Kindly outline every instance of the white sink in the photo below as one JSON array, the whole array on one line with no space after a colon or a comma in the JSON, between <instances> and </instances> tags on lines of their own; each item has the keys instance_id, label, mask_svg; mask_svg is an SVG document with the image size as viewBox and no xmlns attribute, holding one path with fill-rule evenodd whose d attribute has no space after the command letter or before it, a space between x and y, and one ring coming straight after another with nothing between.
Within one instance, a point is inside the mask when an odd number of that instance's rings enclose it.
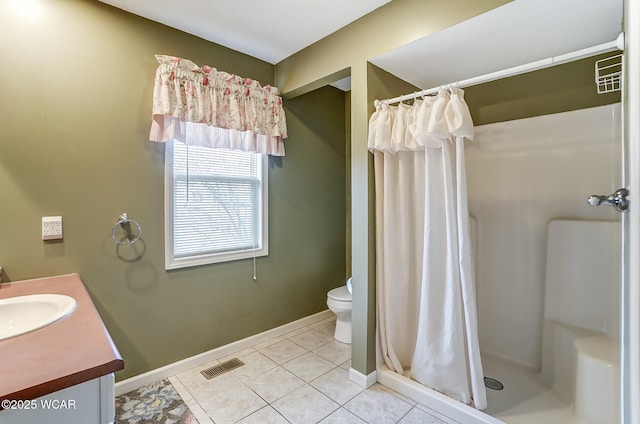
<instances>
[{"instance_id":1,"label":"white sink","mask_svg":"<svg viewBox=\"0 0 640 424\"><path fill-rule=\"evenodd\" d=\"M77 305L75 299L66 295L52 294L36 294L0 299L0 340L6 339L39 329L60 320L69 315L74 311Z\"/></svg>"}]
</instances>

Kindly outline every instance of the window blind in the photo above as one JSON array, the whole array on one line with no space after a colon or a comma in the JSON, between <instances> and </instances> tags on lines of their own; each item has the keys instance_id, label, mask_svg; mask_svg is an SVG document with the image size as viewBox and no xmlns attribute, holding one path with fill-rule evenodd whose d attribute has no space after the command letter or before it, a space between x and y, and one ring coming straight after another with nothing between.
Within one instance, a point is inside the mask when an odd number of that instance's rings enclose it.
<instances>
[{"instance_id":1,"label":"window blind","mask_svg":"<svg viewBox=\"0 0 640 424\"><path fill-rule=\"evenodd\" d=\"M175 142L173 152L173 255L176 259L243 251L254 251L262 248L263 160L260 153L206 148L195 146L187 146L179 142Z\"/></svg>"}]
</instances>

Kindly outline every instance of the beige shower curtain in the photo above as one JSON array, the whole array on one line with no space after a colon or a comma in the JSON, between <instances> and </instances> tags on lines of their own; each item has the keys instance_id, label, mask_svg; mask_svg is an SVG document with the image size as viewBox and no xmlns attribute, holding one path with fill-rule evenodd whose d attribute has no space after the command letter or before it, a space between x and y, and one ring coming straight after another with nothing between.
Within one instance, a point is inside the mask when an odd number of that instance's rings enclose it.
<instances>
[{"instance_id":1,"label":"beige shower curtain","mask_svg":"<svg viewBox=\"0 0 640 424\"><path fill-rule=\"evenodd\" d=\"M464 403L483 409L487 406L477 332L477 318L464 164L464 140L473 138L473 124L461 90L455 89L442 91L436 96L419 99L411 106L401 104L395 107L381 102L370 119L369 146L374 155L376 190L377 306L379 343L382 359L389 368Z\"/></svg>"}]
</instances>

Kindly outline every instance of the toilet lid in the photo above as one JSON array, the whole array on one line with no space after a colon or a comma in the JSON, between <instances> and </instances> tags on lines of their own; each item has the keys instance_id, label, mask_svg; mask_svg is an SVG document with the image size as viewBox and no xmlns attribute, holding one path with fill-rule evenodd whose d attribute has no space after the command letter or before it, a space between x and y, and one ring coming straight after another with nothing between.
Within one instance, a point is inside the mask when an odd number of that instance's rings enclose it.
<instances>
[{"instance_id":1,"label":"toilet lid","mask_svg":"<svg viewBox=\"0 0 640 424\"><path fill-rule=\"evenodd\" d=\"M352 297L350 293L348 291L346 286L340 286L342 287L335 288L329 291L328 293L328 297L334 300L343 301L352 301Z\"/></svg>"}]
</instances>

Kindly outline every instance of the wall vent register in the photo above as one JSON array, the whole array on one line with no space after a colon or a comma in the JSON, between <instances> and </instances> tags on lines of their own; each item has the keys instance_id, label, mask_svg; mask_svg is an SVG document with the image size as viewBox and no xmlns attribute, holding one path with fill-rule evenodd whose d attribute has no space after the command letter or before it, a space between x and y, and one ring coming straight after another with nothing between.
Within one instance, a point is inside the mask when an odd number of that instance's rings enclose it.
<instances>
[{"instance_id":1,"label":"wall vent register","mask_svg":"<svg viewBox=\"0 0 640 424\"><path fill-rule=\"evenodd\" d=\"M237 358L233 358L233 359L226 361L222 363L206 369L201 371L201 374L208 380L218 376L244 365L244 363Z\"/></svg>"}]
</instances>

